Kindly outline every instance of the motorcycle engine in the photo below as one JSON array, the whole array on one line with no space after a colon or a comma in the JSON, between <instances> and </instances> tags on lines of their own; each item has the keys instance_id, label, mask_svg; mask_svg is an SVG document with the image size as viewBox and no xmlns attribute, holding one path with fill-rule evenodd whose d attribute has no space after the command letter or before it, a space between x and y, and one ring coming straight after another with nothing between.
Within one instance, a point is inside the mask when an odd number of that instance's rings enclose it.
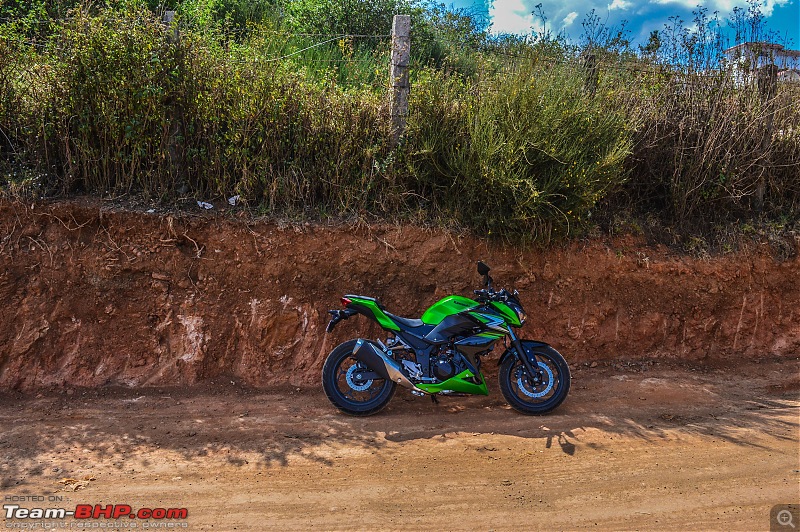
<instances>
[{"instance_id":1,"label":"motorcycle engine","mask_svg":"<svg viewBox=\"0 0 800 532\"><path fill-rule=\"evenodd\" d=\"M444 381L456 375L467 368L460 360L461 357L450 347L446 347L439 351L437 355L431 359L431 366L432 374L439 380Z\"/></svg>"}]
</instances>

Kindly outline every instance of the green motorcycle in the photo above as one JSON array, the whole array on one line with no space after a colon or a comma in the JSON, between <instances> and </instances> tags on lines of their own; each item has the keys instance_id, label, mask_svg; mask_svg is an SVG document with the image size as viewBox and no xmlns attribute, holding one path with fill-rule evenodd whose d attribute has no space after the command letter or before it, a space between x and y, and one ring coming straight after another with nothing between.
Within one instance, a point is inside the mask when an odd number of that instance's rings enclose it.
<instances>
[{"instance_id":1,"label":"green motorcycle","mask_svg":"<svg viewBox=\"0 0 800 532\"><path fill-rule=\"evenodd\" d=\"M375 298L352 295L342 297L343 310L329 310L332 317L326 330L330 333L339 322L357 314L362 314L375 321L390 335L385 343L361 338L341 343L328 356L322 370L323 387L329 400L344 413L359 416L375 414L386 406L394 394L398 384L407 388L416 396L430 395L435 402L437 394L465 394L488 395L486 382L481 371L481 357L490 353L499 339L506 339L506 348L499 360L499 387L506 401L516 410L525 414L544 414L558 407L567 396L570 385L570 374L567 362L553 347L538 341L520 340L513 330L525 323L526 315L520 303L517 291L494 290L489 266L479 261L477 266L478 272L484 279L484 289L474 291L475 299L452 295L444 298L429 308L420 319L407 319L390 314Z\"/></svg>"}]
</instances>

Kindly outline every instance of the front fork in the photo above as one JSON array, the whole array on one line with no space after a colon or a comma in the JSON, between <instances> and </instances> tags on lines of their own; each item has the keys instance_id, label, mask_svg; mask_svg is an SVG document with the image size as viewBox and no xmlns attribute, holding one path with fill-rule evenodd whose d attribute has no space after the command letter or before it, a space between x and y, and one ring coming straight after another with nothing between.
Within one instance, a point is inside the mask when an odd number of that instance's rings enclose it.
<instances>
[{"instance_id":1,"label":"front fork","mask_svg":"<svg viewBox=\"0 0 800 532\"><path fill-rule=\"evenodd\" d=\"M507 326L508 332L511 339L512 345L514 346L517 356L521 361L525 367L528 375L530 379L533 379L535 375L533 367L524 350L520 340L515 334L511 326Z\"/></svg>"}]
</instances>

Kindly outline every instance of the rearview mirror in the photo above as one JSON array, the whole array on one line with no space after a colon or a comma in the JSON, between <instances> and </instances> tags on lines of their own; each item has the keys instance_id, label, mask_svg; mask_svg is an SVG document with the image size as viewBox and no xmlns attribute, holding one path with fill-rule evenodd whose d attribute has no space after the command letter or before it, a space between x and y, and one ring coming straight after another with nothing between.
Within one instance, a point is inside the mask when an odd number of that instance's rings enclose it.
<instances>
[{"instance_id":1,"label":"rearview mirror","mask_svg":"<svg viewBox=\"0 0 800 532\"><path fill-rule=\"evenodd\" d=\"M477 270L480 275L484 276L488 275L489 271L490 271L490 267L481 261L478 261L477 266Z\"/></svg>"}]
</instances>

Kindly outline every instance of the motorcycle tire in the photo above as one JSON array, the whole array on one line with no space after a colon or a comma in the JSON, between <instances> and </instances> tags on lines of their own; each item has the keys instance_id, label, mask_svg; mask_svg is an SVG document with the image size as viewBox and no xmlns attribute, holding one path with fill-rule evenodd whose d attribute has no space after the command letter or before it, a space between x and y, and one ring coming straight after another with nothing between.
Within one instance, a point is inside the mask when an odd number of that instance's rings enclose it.
<instances>
[{"instance_id":1,"label":"motorcycle tire","mask_svg":"<svg viewBox=\"0 0 800 532\"><path fill-rule=\"evenodd\" d=\"M374 414L385 408L395 393L397 384L387 379L357 380L358 370L369 370L353 357L353 350L356 344L356 340L349 340L334 348L325 361L322 372L322 381L324 390L328 398L334 406L344 413L353 416L366 416Z\"/></svg>"},{"instance_id":2,"label":"motorcycle tire","mask_svg":"<svg viewBox=\"0 0 800 532\"><path fill-rule=\"evenodd\" d=\"M537 374L532 377L528 376L524 363L515 356L507 356L501 365L498 376L501 392L510 406L521 413L531 415L540 415L550 412L559 406L566 398L570 387L571 378L568 364L561 354L549 346L526 346L523 340L523 347Z\"/></svg>"}]
</instances>

